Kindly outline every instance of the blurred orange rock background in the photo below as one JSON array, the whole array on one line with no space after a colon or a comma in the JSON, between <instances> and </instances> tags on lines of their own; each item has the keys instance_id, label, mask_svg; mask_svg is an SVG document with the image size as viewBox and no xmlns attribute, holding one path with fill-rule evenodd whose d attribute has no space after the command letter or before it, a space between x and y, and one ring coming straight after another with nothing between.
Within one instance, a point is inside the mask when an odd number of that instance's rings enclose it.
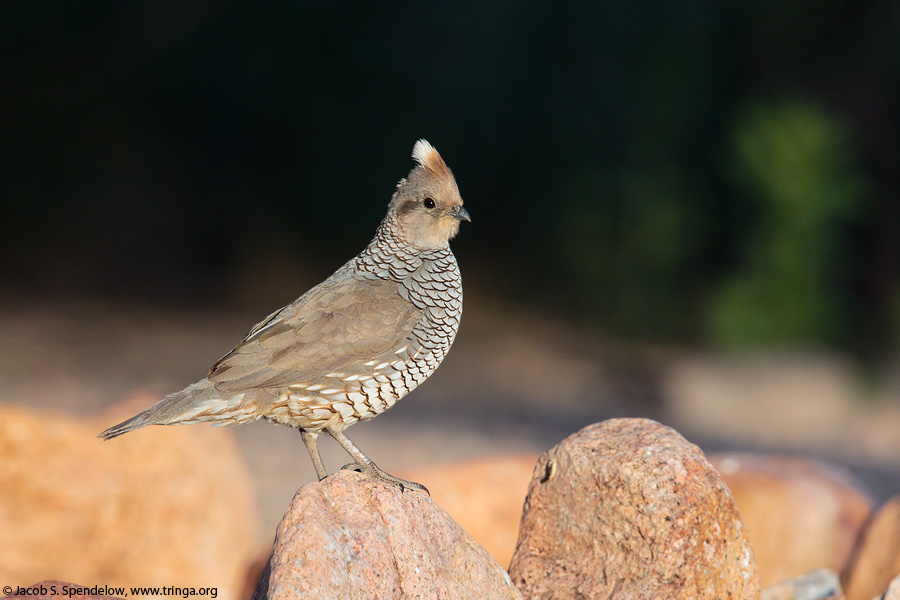
<instances>
[{"instance_id":1,"label":"blurred orange rock background","mask_svg":"<svg viewBox=\"0 0 900 600\"><path fill-rule=\"evenodd\" d=\"M260 531L254 497L254 482L230 430L205 427L157 427L148 435L129 435L104 444L95 437L98 431L154 401L141 394L93 418L77 418L50 411L0 404L0 520L5 542L0 551L0 580L25 585L47 579L74 581L86 585L217 585L221 599L244 598L254 583L261 557L270 552L262 540L271 539L272 532ZM882 593L900 570L900 496L884 504L873 513L873 500L847 470L815 460L796 457L742 453L712 453L709 458L724 480L746 525L764 588L824 567L841 575L848 600L868 600ZM430 488L432 499L505 567L516 548L524 499L539 456L535 454L498 454L397 471L404 477L423 482Z\"/></svg>"},{"instance_id":2,"label":"blurred orange rock background","mask_svg":"<svg viewBox=\"0 0 900 600\"><path fill-rule=\"evenodd\" d=\"M97 432L147 405L153 399L138 396L95 419L78 419L51 412L0 404L0 526L4 542L0 547L0 581L25 586L48 578L76 582L84 585L137 586L188 585L198 587L218 586L218 599L235 600L244 581L247 564L257 554L258 518L255 510L249 473L229 431L204 429L160 428L152 435L133 435L105 443L96 438Z\"/></svg>"}]
</instances>

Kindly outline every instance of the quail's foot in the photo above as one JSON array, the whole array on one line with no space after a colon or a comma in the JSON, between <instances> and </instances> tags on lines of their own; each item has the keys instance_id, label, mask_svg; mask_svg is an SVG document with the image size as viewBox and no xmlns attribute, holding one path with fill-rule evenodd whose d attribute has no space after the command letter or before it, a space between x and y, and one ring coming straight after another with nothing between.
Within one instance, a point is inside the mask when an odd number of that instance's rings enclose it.
<instances>
[{"instance_id":1,"label":"quail's foot","mask_svg":"<svg viewBox=\"0 0 900 600\"><path fill-rule=\"evenodd\" d=\"M421 484L396 477L382 470L373 463L354 462L344 465L341 470L350 470L366 474L373 478L394 486L399 487L401 491L410 490L420 491L424 492L430 496L430 493L426 487Z\"/></svg>"}]
</instances>

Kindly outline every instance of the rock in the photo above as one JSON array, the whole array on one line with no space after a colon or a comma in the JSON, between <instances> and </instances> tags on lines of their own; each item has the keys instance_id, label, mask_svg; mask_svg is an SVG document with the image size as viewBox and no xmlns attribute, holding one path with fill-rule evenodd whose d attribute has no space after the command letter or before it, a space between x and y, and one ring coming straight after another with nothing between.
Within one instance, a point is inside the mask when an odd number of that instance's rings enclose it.
<instances>
[{"instance_id":1,"label":"rock","mask_svg":"<svg viewBox=\"0 0 900 600\"><path fill-rule=\"evenodd\" d=\"M272 554L266 562L261 572L253 590L251 600L266 600L268 596L269 584L271 573L271 564Z\"/></svg>"},{"instance_id":2,"label":"rock","mask_svg":"<svg viewBox=\"0 0 900 600\"><path fill-rule=\"evenodd\" d=\"M827 569L819 569L804 575L772 585L763 589L760 595L760 600L843 600L844 598L839 579L836 573Z\"/></svg>"},{"instance_id":3,"label":"rock","mask_svg":"<svg viewBox=\"0 0 900 600\"><path fill-rule=\"evenodd\" d=\"M756 598L759 593L758 575L746 531L727 487L702 452L672 429L646 419L613 419L586 427L544 454L535 468L524 509L520 536L510 569L510 576L526 598L719 598Z\"/></svg>"},{"instance_id":4,"label":"rock","mask_svg":"<svg viewBox=\"0 0 900 600\"><path fill-rule=\"evenodd\" d=\"M363 599L438 598L521 599L520 595L501 566L424 493L399 490L360 473L340 471L322 481L305 485L298 491L278 528L272 556L253 599L338 598L349 600Z\"/></svg>"},{"instance_id":5,"label":"rock","mask_svg":"<svg viewBox=\"0 0 900 600\"><path fill-rule=\"evenodd\" d=\"M717 454L709 457L730 489L747 529L753 547L762 587L796 577L815 569L825 568L844 574L860 533L872 510L872 502L855 482L849 472L839 467L808 459L747 454Z\"/></svg>"},{"instance_id":6,"label":"rock","mask_svg":"<svg viewBox=\"0 0 900 600\"><path fill-rule=\"evenodd\" d=\"M894 578L883 595L880 600L900 600L900 573L898 576Z\"/></svg>"},{"instance_id":7,"label":"rock","mask_svg":"<svg viewBox=\"0 0 900 600\"><path fill-rule=\"evenodd\" d=\"M890 583L900 572L900 496L895 496L878 509L866 527L847 580L846 593L848 600L869 600L883 593Z\"/></svg>"},{"instance_id":8,"label":"rock","mask_svg":"<svg viewBox=\"0 0 900 600\"><path fill-rule=\"evenodd\" d=\"M98 432L150 404L152 398L140 398L97 419L81 419L0 404L0 531L4 532L0 550L0 582L27 582L48 578L114 586L173 586L216 587L219 600L236 599L244 572L256 549L256 519L249 476L230 431L202 426L148 428L105 443L97 439Z\"/></svg>"},{"instance_id":9,"label":"rock","mask_svg":"<svg viewBox=\"0 0 900 600\"><path fill-rule=\"evenodd\" d=\"M516 544L523 505L533 470L539 456L535 454L517 454L492 456L449 464L430 466L412 470L406 470L398 474L403 478L424 483L428 488L434 501L444 509L475 541L486 549L502 565L509 565Z\"/></svg>"},{"instance_id":10,"label":"rock","mask_svg":"<svg viewBox=\"0 0 900 600\"><path fill-rule=\"evenodd\" d=\"M255 597L258 588L264 580L267 585L269 574L269 559L271 555L271 549L264 553L260 553L250 564L246 570L240 595L237 597L243 600ZM264 589L261 597L265 596Z\"/></svg>"},{"instance_id":11,"label":"rock","mask_svg":"<svg viewBox=\"0 0 900 600\"><path fill-rule=\"evenodd\" d=\"M88 586L53 580L47 580L27 587L19 595L18 590L12 595L5 596L2 600L56 600L61 597L71 600L95 600L99 599L110 600L122 600L125 591L112 589L107 586ZM121 592L121 596L113 595Z\"/></svg>"}]
</instances>

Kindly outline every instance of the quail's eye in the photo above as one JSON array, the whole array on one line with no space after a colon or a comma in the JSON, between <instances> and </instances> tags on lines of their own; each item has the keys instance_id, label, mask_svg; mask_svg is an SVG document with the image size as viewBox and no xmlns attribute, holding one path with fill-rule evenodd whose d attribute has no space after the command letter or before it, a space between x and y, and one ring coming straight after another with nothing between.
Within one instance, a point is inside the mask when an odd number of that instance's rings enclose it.
<instances>
[{"instance_id":1,"label":"quail's eye","mask_svg":"<svg viewBox=\"0 0 900 600\"><path fill-rule=\"evenodd\" d=\"M423 202L423 205L428 209L433 209L436 205L434 200L430 197L426 197Z\"/></svg>"}]
</instances>

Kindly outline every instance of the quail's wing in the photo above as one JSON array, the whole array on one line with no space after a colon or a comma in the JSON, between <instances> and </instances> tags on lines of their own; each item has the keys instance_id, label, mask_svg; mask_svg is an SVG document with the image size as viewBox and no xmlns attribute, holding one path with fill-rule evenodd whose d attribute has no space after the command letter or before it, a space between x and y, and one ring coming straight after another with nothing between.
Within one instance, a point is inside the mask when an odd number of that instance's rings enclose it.
<instances>
[{"instance_id":1,"label":"quail's wing","mask_svg":"<svg viewBox=\"0 0 900 600\"><path fill-rule=\"evenodd\" d=\"M329 279L309 291L291 304L273 314L253 328L245 339L211 368L208 377L216 389L222 392L235 392L253 388L288 385L301 382L341 370L351 364L365 363L393 348L400 347L421 316L422 311L400 296L396 282L381 280L358 280L347 276Z\"/></svg>"}]
</instances>

